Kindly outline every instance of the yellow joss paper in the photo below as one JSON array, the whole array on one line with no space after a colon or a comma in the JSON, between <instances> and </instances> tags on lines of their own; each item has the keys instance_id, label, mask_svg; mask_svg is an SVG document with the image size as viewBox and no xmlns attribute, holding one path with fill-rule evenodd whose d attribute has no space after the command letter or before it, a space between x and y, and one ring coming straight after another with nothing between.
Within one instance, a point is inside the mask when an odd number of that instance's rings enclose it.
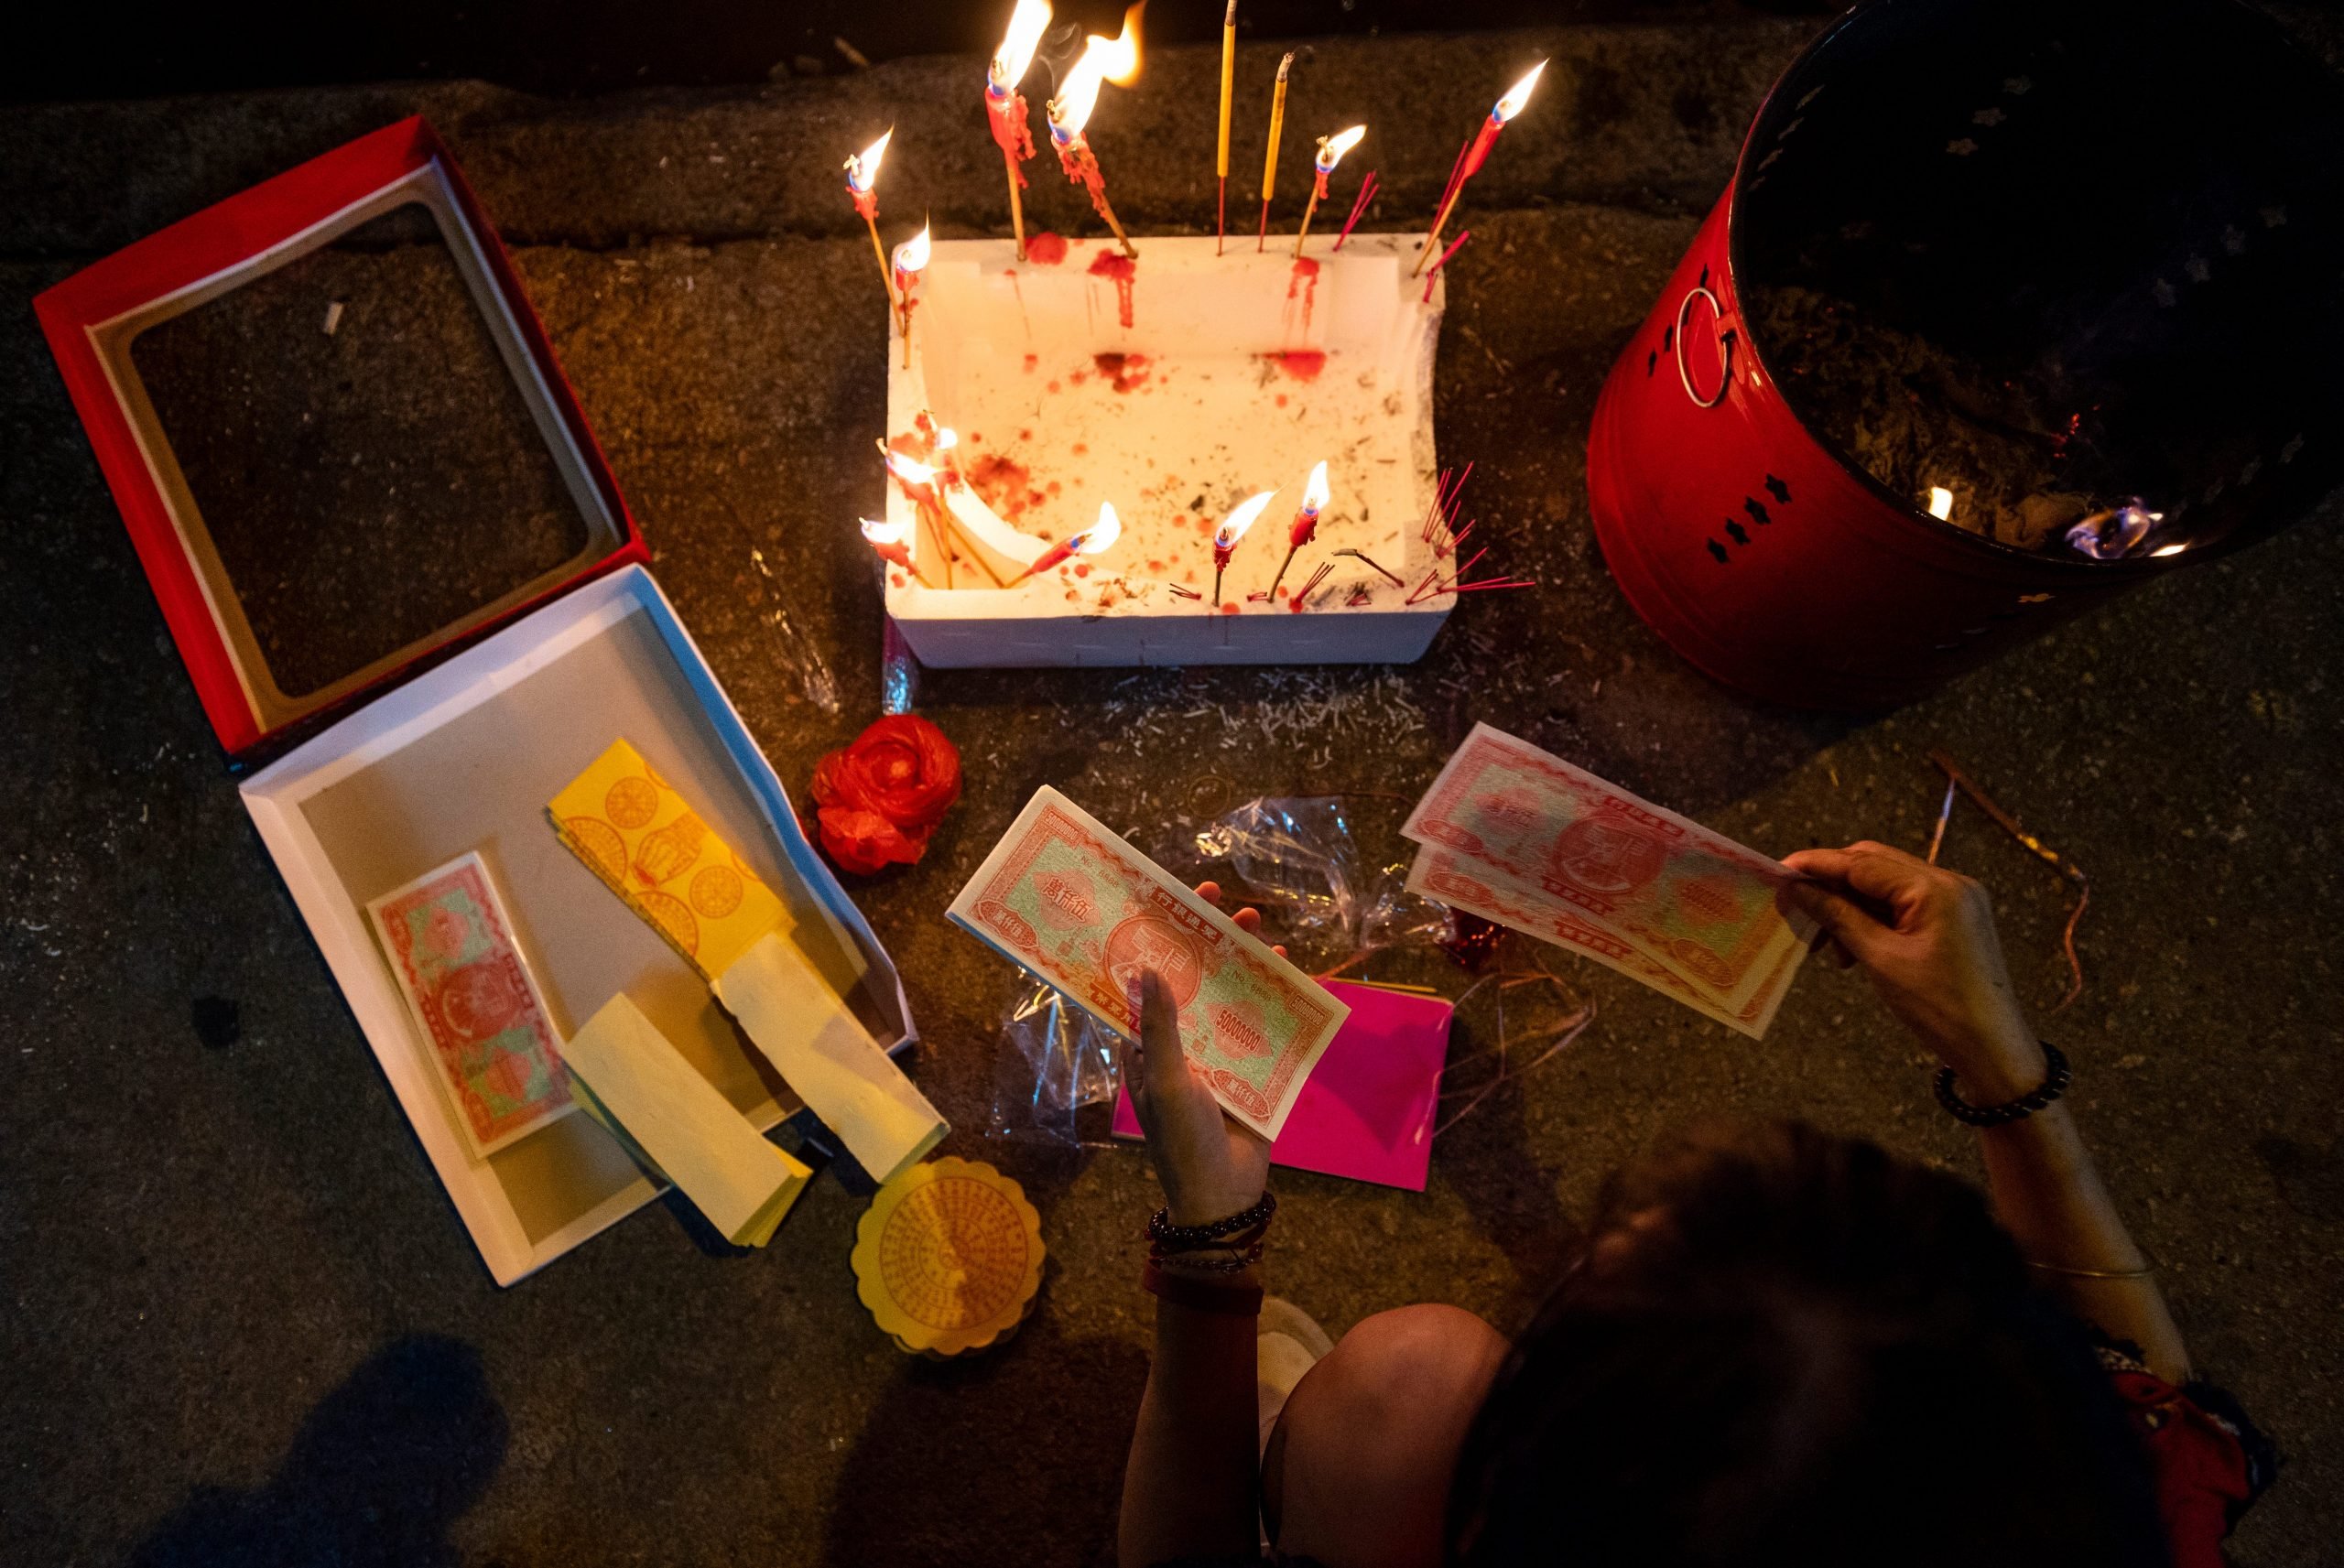
<instances>
[{"instance_id":1,"label":"yellow joss paper","mask_svg":"<svg viewBox=\"0 0 2344 1568\"><path fill-rule=\"evenodd\" d=\"M794 921L779 898L626 741L621 739L559 794L547 809L558 834L574 854L711 982L767 932L790 929Z\"/></svg>"},{"instance_id":2,"label":"yellow joss paper","mask_svg":"<svg viewBox=\"0 0 2344 1568\"><path fill-rule=\"evenodd\" d=\"M809 1169L767 1140L689 1062L623 992L601 1009L564 1047L565 1063L591 1093L590 1108L622 1129L622 1141L679 1188L721 1233L738 1246L764 1247L811 1175Z\"/></svg>"},{"instance_id":3,"label":"yellow joss paper","mask_svg":"<svg viewBox=\"0 0 2344 1568\"><path fill-rule=\"evenodd\" d=\"M1044 1252L1037 1213L1015 1183L987 1164L949 1157L912 1167L883 1186L860 1223L851 1261L858 1279L858 1294L880 1327L908 1353L944 1358L986 1348L1014 1331L1032 1309L1039 1285Z\"/></svg>"},{"instance_id":4,"label":"yellow joss paper","mask_svg":"<svg viewBox=\"0 0 2344 1568\"><path fill-rule=\"evenodd\" d=\"M838 1135L873 1179L885 1184L928 1154L950 1129L800 952L779 935L767 934L715 979L718 998L817 1118Z\"/></svg>"}]
</instances>

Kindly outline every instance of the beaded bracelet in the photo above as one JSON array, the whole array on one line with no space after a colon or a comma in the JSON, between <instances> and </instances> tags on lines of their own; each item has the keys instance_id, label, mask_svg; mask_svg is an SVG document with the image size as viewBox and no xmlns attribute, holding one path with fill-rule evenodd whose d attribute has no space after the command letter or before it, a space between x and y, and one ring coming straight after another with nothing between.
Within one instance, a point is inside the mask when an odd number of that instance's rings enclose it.
<instances>
[{"instance_id":1,"label":"beaded bracelet","mask_svg":"<svg viewBox=\"0 0 2344 1568\"><path fill-rule=\"evenodd\" d=\"M1234 1215L1199 1226L1183 1227L1171 1224L1168 1206L1156 1211L1149 1219L1145 1232L1156 1249L1168 1252L1192 1250L1206 1247L1227 1244L1226 1238L1266 1225L1276 1210L1275 1195L1265 1190L1258 1203Z\"/></svg>"},{"instance_id":2,"label":"beaded bracelet","mask_svg":"<svg viewBox=\"0 0 2344 1568\"><path fill-rule=\"evenodd\" d=\"M1152 1249L1147 1261L1152 1265L1169 1263L1177 1270L1210 1272L1237 1272L1259 1263L1265 1253L1265 1242L1258 1238L1246 1246L1230 1248L1222 1257L1208 1259L1198 1254L1217 1249L1198 1249L1171 1253Z\"/></svg>"},{"instance_id":3,"label":"beaded bracelet","mask_svg":"<svg viewBox=\"0 0 2344 1568\"><path fill-rule=\"evenodd\" d=\"M2031 1093L1996 1106L1978 1107L1962 1100L1954 1088L1956 1075L1952 1066L1942 1067L1935 1077L1935 1094L1946 1112L1968 1125L1982 1129L1999 1127L2022 1119L2058 1101L2072 1081L2069 1062L2063 1053L2046 1040L2040 1043L2047 1064L2045 1082Z\"/></svg>"}]
</instances>

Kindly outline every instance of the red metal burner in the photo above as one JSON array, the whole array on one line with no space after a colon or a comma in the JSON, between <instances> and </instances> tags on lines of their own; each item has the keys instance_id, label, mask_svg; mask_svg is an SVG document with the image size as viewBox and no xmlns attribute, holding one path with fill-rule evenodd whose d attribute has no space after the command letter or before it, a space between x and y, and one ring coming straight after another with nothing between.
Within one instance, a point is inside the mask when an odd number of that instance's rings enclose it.
<instances>
[{"instance_id":1,"label":"red metal burner","mask_svg":"<svg viewBox=\"0 0 2344 1568\"><path fill-rule=\"evenodd\" d=\"M1589 481L1596 535L1632 607L1685 657L1722 684L1789 705L1861 709L1905 701L2126 587L2263 537L2301 516L2339 481L2344 401L2328 367L2344 362L2344 223L2320 164L2344 158L2344 116L2333 81L2261 18L2225 0L2195 0L2154 28L2106 0L1870 0L1826 33L1787 71L1758 113L1732 181L1605 383L1590 435ZM1832 386L1766 291L1789 287L1953 352L1971 379L1900 366L1892 399L1942 406L1984 432L1979 449L2016 450L2059 477L2048 507L2122 487L2161 520L2098 559L2060 523L2022 547L1975 512L1945 514L1991 485L1891 488L1878 442L1852 456L1818 409L1857 380ZM2062 417L2032 429L1998 425L1970 393L2046 386Z\"/></svg>"}]
</instances>

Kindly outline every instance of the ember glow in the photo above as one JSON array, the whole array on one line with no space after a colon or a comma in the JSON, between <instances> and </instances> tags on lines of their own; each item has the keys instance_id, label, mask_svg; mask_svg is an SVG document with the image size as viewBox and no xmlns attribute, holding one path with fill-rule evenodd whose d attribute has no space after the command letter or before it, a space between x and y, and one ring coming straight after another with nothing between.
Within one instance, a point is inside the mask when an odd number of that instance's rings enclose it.
<instances>
[{"instance_id":1,"label":"ember glow","mask_svg":"<svg viewBox=\"0 0 2344 1568\"><path fill-rule=\"evenodd\" d=\"M881 546L902 546L909 536L912 525L908 523L890 523L865 518L859 521L862 534L870 544Z\"/></svg>"},{"instance_id":2,"label":"ember glow","mask_svg":"<svg viewBox=\"0 0 2344 1568\"><path fill-rule=\"evenodd\" d=\"M1366 126L1360 124L1329 137L1318 138L1315 170L1321 175L1332 173L1342 157L1365 135Z\"/></svg>"},{"instance_id":3,"label":"ember glow","mask_svg":"<svg viewBox=\"0 0 2344 1568\"><path fill-rule=\"evenodd\" d=\"M1002 43L992 60L988 74L988 89L997 96L1008 94L1018 87L1030 66L1039 40L1053 15L1047 0L1018 0Z\"/></svg>"},{"instance_id":4,"label":"ember glow","mask_svg":"<svg viewBox=\"0 0 2344 1568\"><path fill-rule=\"evenodd\" d=\"M1508 122L1522 111L1548 62L1543 59L1501 98L1492 111L1492 119L1502 124Z\"/></svg>"},{"instance_id":5,"label":"ember glow","mask_svg":"<svg viewBox=\"0 0 2344 1568\"><path fill-rule=\"evenodd\" d=\"M1950 490L1938 486L1932 486L1928 493L1927 510L1932 516L1940 520L1948 519L1956 499Z\"/></svg>"},{"instance_id":6,"label":"ember glow","mask_svg":"<svg viewBox=\"0 0 2344 1568\"><path fill-rule=\"evenodd\" d=\"M1139 23L1145 2L1127 10L1120 38L1111 40L1094 33L1087 38L1085 50L1047 107L1054 138L1063 144L1081 135L1093 111L1102 79L1126 87L1138 78L1142 65Z\"/></svg>"},{"instance_id":7,"label":"ember glow","mask_svg":"<svg viewBox=\"0 0 2344 1568\"><path fill-rule=\"evenodd\" d=\"M2066 535L2068 545L2091 559L2117 559L2130 553L2164 517L2164 513L2148 510L2138 496L2124 505L2098 512L2074 524Z\"/></svg>"},{"instance_id":8,"label":"ember glow","mask_svg":"<svg viewBox=\"0 0 2344 1568\"><path fill-rule=\"evenodd\" d=\"M848 188L856 194L868 194L872 189L892 135L892 127L861 153L848 157L845 166Z\"/></svg>"},{"instance_id":9,"label":"ember glow","mask_svg":"<svg viewBox=\"0 0 2344 1568\"><path fill-rule=\"evenodd\" d=\"M1259 493L1242 503L1229 513L1214 534L1213 546L1217 555L1224 555L1234 548L1277 492L1273 491Z\"/></svg>"}]
</instances>

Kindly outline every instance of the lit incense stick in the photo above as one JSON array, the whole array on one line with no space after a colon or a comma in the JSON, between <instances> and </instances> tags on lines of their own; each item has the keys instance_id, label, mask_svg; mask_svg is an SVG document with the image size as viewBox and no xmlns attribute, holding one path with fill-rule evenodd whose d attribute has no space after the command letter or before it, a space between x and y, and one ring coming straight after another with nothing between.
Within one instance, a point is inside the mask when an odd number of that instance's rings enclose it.
<instances>
[{"instance_id":1,"label":"lit incense stick","mask_svg":"<svg viewBox=\"0 0 2344 1568\"><path fill-rule=\"evenodd\" d=\"M1314 166L1314 184L1297 238L1295 256L1301 257L1304 242L1318 202L1326 196L1329 179L1340 159L1365 135L1366 127L1362 124L1330 136L1318 138Z\"/></svg>"},{"instance_id":2,"label":"lit incense stick","mask_svg":"<svg viewBox=\"0 0 2344 1568\"><path fill-rule=\"evenodd\" d=\"M1257 241L1257 253L1265 247L1266 231L1270 205L1274 197L1276 168L1290 70L1295 56L1289 51L1282 59L1276 73L1265 159L1260 226Z\"/></svg>"},{"instance_id":3,"label":"lit incense stick","mask_svg":"<svg viewBox=\"0 0 2344 1568\"><path fill-rule=\"evenodd\" d=\"M1302 502L1290 528L1289 549L1272 583L1268 596L1274 600L1283 578L1298 550L1314 538L1319 514L1329 499L1327 465L1323 460L1314 466L1308 481Z\"/></svg>"},{"instance_id":4,"label":"lit incense stick","mask_svg":"<svg viewBox=\"0 0 2344 1568\"><path fill-rule=\"evenodd\" d=\"M1114 233L1127 258L1139 254L1107 200L1101 168L1083 134L1104 79L1123 84L1136 79L1141 60L1138 25L1145 0L1128 9L1121 37L1113 41L1094 34L1088 37L1085 49L1046 109L1051 135L1069 181L1084 185L1094 208Z\"/></svg>"},{"instance_id":5,"label":"lit incense stick","mask_svg":"<svg viewBox=\"0 0 2344 1568\"><path fill-rule=\"evenodd\" d=\"M1232 510L1216 530L1212 541L1215 575L1211 608L1214 612L1220 611L1222 576L1236 546L1276 493L1273 491L1256 494Z\"/></svg>"},{"instance_id":6,"label":"lit incense stick","mask_svg":"<svg viewBox=\"0 0 2344 1568\"><path fill-rule=\"evenodd\" d=\"M1092 526L1050 547L1011 582L1013 586L1058 566L1073 555L1095 555L1112 546L1120 535L1122 524L1112 504L1101 503L1098 520Z\"/></svg>"},{"instance_id":7,"label":"lit incense stick","mask_svg":"<svg viewBox=\"0 0 2344 1568\"><path fill-rule=\"evenodd\" d=\"M1414 275L1421 275L1438 249L1439 238L1466 184L1486 160L1499 134L1525 103L1548 61L1541 60L1500 98L1460 160L1419 256Z\"/></svg>"},{"instance_id":8,"label":"lit incense stick","mask_svg":"<svg viewBox=\"0 0 2344 1568\"><path fill-rule=\"evenodd\" d=\"M850 157L845 163L847 190L858 213L864 217L892 310L901 309L887 257L875 226L876 200L875 178L892 135L892 127L861 153Z\"/></svg>"},{"instance_id":9,"label":"lit incense stick","mask_svg":"<svg viewBox=\"0 0 2344 1568\"><path fill-rule=\"evenodd\" d=\"M1026 182L1021 164L1034 156L1026 103L1017 88L1029 67L1039 38L1052 16L1047 0L1018 0L1004 40L989 67L985 98L991 133L1004 154L1017 255L1021 262L1027 259L1021 192Z\"/></svg>"}]
</instances>

